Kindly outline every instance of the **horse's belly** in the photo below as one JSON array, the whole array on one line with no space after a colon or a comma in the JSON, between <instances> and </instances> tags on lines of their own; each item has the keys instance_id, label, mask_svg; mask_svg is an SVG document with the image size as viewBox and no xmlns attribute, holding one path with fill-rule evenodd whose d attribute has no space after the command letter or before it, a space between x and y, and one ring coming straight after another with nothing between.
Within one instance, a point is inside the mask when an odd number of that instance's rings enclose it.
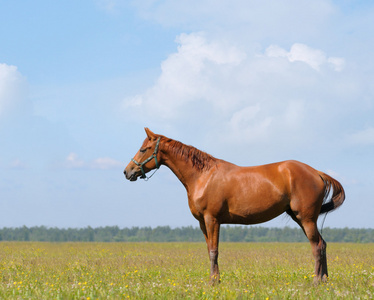
<instances>
[{"instance_id":1,"label":"horse's belly","mask_svg":"<svg viewBox=\"0 0 374 300\"><path fill-rule=\"evenodd\" d=\"M262 223L270 220L278 216L287 210L289 204L286 197L279 196L271 199L264 199L260 198L254 199L233 199L233 201L228 201L228 209L227 220L224 220L224 223L241 224L253 224Z\"/></svg>"}]
</instances>

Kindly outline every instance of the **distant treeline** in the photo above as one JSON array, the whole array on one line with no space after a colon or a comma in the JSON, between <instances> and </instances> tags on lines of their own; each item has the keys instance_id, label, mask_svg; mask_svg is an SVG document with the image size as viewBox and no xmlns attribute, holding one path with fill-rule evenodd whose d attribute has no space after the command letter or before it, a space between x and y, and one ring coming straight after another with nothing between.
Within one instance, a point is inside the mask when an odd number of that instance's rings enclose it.
<instances>
[{"instance_id":1,"label":"distant treeline","mask_svg":"<svg viewBox=\"0 0 374 300\"><path fill-rule=\"evenodd\" d=\"M200 229L192 226L172 229L168 226L156 227L157 228L145 227L120 228L116 226L111 226L95 228L88 227L84 228L70 228L66 229L56 228L48 228L44 226L36 227L29 227L24 226L19 228L6 228L0 229L0 241L33 241L66 242L70 241L77 242L201 242L205 240ZM220 241L225 242L308 242L301 229L288 227L280 228L272 228L248 226L222 226L220 233ZM330 228L323 228L323 237L328 242L374 243L374 229Z\"/></svg>"}]
</instances>

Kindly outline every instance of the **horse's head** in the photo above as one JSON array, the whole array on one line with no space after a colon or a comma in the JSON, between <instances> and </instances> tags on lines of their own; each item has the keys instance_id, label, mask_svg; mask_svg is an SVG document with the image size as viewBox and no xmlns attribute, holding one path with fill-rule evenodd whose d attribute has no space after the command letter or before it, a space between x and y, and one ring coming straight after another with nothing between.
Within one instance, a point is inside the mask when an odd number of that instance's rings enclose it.
<instances>
[{"instance_id":1,"label":"horse's head","mask_svg":"<svg viewBox=\"0 0 374 300\"><path fill-rule=\"evenodd\" d=\"M136 181L138 177L145 179L147 178L145 174L154 169L160 167L158 155L159 153L159 145L161 137L155 134L147 128L145 129L147 136L142 145L134 157L126 167L124 171L124 174L128 180L132 181Z\"/></svg>"}]
</instances>

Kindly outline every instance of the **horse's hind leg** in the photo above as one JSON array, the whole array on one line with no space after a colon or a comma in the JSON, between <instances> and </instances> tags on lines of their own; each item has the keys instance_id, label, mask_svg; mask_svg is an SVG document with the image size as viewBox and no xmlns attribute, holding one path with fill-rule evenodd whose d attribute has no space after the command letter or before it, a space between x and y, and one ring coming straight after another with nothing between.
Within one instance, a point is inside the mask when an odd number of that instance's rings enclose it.
<instances>
[{"instance_id":1,"label":"horse's hind leg","mask_svg":"<svg viewBox=\"0 0 374 300\"><path fill-rule=\"evenodd\" d=\"M303 225L304 231L310 242L315 260L315 282L322 281L326 282L328 275L327 267L326 250L327 244L323 239L318 230L316 222L309 222Z\"/></svg>"},{"instance_id":2,"label":"horse's hind leg","mask_svg":"<svg viewBox=\"0 0 374 300\"><path fill-rule=\"evenodd\" d=\"M301 221L300 216L295 214L290 208L287 212L291 217L302 229L309 240L311 245L313 254L315 261L315 277L314 281L317 282L322 281L326 281L328 276L327 266L326 251L327 244L323 239L318 230L317 225L315 221Z\"/></svg>"}]
</instances>

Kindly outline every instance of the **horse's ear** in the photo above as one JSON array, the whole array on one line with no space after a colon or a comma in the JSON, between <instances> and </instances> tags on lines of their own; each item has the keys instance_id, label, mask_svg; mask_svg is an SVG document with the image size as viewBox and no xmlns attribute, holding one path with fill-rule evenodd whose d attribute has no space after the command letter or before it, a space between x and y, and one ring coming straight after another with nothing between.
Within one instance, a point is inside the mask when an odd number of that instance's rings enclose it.
<instances>
[{"instance_id":1,"label":"horse's ear","mask_svg":"<svg viewBox=\"0 0 374 300\"><path fill-rule=\"evenodd\" d=\"M148 128L146 127L144 128L148 138L151 139L155 137L155 134Z\"/></svg>"}]
</instances>

